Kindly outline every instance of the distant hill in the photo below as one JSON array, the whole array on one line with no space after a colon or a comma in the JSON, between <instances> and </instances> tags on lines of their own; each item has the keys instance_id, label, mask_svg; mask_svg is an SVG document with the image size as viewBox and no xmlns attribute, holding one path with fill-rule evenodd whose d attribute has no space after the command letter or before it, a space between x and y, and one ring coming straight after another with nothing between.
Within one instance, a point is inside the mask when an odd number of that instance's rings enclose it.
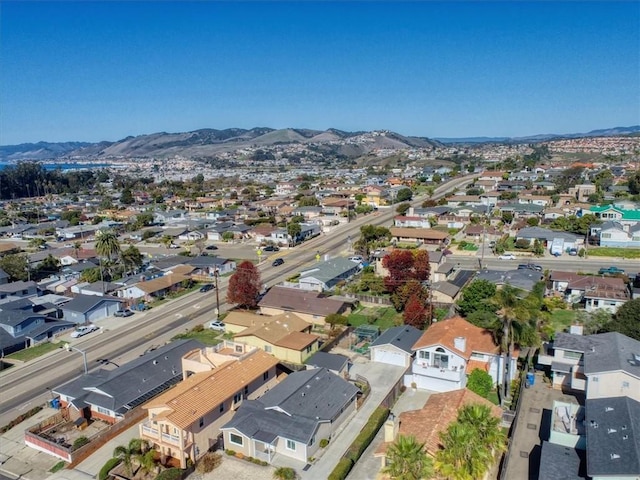
<instances>
[{"instance_id":1,"label":"distant hill","mask_svg":"<svg viewBox=\"0 0 640 480\"><path fill-rule=\"evenodd\" d=\"M485 143L522 143L547 141L555 139L562 139L596 137L628 135L640 133L640 125L626 127L617 127L606 129L593 130L586 133L558 134L543 134L521 137L468 137L452 138L436 137L433 139L446 144L455 143L462 144Z\"/></svg>"},{"instance_id":2,"label":"distant hill","mask_svg":"<svg viewBox=\"0 0 640 480\"><path fill-rule=\"evenodd\" d=\"M442 138L433 139L425 137L407 136L388 131L362 132L348 132L335 129L319 130L294 128L280 129L261 127L250 129L231 128L222 130L206 129L176 133L160 132L146 135L132 136L113 142L105 141L96 143L78 142L48 143L43 142L4 146L0 146L0 161L39 160L54 160L68 158L95 160L117 157L147 157L164 158L176 156L191 157L207 157L244 148L266 148L277 145L292 144L313 144L317 151L349 158L357 158L377 149L400 150L412 148L434 148L446 143L488 143L492 142L509 143L536 142L559 138L571 138L639 134L640 126L595 130L585 134L549 134L515 138L496 137Z\"/></svg>"}]
</instances>

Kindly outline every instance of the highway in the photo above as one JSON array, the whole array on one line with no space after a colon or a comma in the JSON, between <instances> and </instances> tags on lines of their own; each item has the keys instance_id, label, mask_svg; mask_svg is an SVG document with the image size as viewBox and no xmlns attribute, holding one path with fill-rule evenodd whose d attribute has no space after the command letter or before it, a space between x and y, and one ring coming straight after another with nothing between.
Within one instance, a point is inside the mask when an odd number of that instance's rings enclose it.
<instances>
[{"instance_id":1,"label":"highway","mask_svg":"<svg viewBox=\"0 0 640 480\"><path fill-rule=\"evenodd\" d=\"M119 364L132 360L151 347L162 345L176 335L190 329L197 324L204 324L213 318L216 305L216 292L213 290L204 294L196 291L145 312L139 312L127 319L111 318L96 323L104 327L101 333L97 332L78 339L63 339L86 353L89 371L98 367L97 360L106 358ZM60 385L83 373L83 356L78 352L61 349L15 367L0 372L0 384L2 391L0 406L0 425L6 424L20 414L50 398L50 389ZM349 236L354 242L359 236L360 227L367 224L389 225L395 213L395 206L362 217L338 227L329 234L319 236L292 249L279 252L286 262L281 266L272 268L270 259L259 264L263 283L270 287L284 280L302 267L313 264L318 253L322 256L326 254L334 255L347 248ZM437 187L432 198L436 200L455 188L470 183L473 175L454 179ZM225 304L228 278L219 278L220 311L224 312L229 306ZM427 197L416 197L411 203L418 206Z\"/></svg>"}]
</instances>

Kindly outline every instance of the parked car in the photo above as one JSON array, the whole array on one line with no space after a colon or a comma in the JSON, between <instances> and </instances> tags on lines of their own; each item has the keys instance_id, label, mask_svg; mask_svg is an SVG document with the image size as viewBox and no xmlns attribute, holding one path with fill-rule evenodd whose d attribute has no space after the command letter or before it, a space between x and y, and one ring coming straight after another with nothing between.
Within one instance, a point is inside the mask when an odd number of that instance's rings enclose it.
<instances>
[{"instance_id":1,"label":"parked car","mask_svg":"<svg viewBox=\"0 0 640 480\"><path fill-rule=\"evenodd\" d=\"M132 310L126 309L124 310L119 310L114 313L114 316L117 317L128 317L134 315L134 313Z\"/></svg>"},{"instance_id":2,"label":"parked car","mask_svg":"<svg viewBox=\"0 0 640 480\"><path fill-rule=\"evenodd\" d=\"M277 266L284 264L284 260L281 258L277 258L277 259L273 261L272 266L276 267Z\"/></svg>"},{"instance_id":3,"label":"parked car","mask_svg":"<svg viewBox=\"0 0 640 480\"><path fill-rule=\"evenodd\" d=\"M78 338L85 335L97 330L100 328L95 325L91 324L89 325L77 327L75 331L70 334L71 338Z\"/></svg>"},{"instance_id":4,"label":"parked car","mask_svg":"<svg viewBox=\"0 0 640 480\"><path fill-rule=\"evenodd\" d=\"M205 248L207 250L216 250L219 248L215 245L210 245Z\"/></svg>"},{"instance_id":5,"label":"parked car","mask_svg":"<svg viewBox=\"0 0 640 480\"><path fill-rule=\"evenodd\" d=\"M261 250L271 252L275 252L279 251L279 247L271 245L267 245L269 246L266 246Z\"/></svg>"},{"instance_id":6,"label":"parked car","mask_svg":"<svg viewBox=\"0 0 640 480\"><path fill-rule=\"evenodd\" d=\"M504 254L497 257L501 260L514 260L516 259L515 255L511 254Z\"/></svg>"},{"instance_id":7,"label":"parked car","mask_svg":"<svg viewBox=\"0 0 640 480\"><path fill-rule=\"evenodd\" d=\"M226 325L222 322L218 320L216 320L209 322L208 327L208 328L216 331L220 331L224 332L226 327Z\"/></svg>"},{"instance_id":8,"label":"parked car","mask_svg":"<svg viewBox=\"0 0 640 480\"><path fill-rule=\"evenodd\" d=\"M570 250L569 248L568 254L571 256L577 256L578 254L578 250L575 248L571 248Z\"/></svg>"},{"instance_id":9,"label":"parked car","mask_svg":"<svg viewBox=\"0 0 640 480\"><path fill-rule=\"evenodd\" d=\"M623 274L625 273L625 270L619 268L614 266L610 266L612 267L601 268L599 269L598 274L604 275Z\"/></svg>"},{"instance_id":10,"label":"parked car","mask_svg":"<svg viewBox=\"0 0 640 480\"><path fill-rule=\"evenodd\" d=\"M203 293L211 290L215 287L214 286L213 284L206 284L202 286L199 291Z\"/></svg>"}]
</instances>

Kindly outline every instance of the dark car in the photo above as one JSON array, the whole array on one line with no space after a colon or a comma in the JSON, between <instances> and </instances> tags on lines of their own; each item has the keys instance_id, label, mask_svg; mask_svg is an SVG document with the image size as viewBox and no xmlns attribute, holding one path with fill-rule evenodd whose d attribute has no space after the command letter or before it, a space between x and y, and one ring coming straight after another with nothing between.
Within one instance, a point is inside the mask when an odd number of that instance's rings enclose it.
<instances>
[{"instance_id":1,"label":"dark car","mask_svg":"<svg viewBox=\"0 0 640 480\"><path fill-rule=\"evenodd\" d=\"M128 317L134 315L134 312L128 309L126 310L119 310L114 313L114 316L117 317Z\"/></svg>"},{"instance_id":2,"label":"dark car","mask_svg":"<svg viewBox=\"0 0 640 480\"><path fill-rule=\"evenodd\" d=\"M277 258L277 259L273 261L272 266L278 266L284 264L284 260L281 258Z\"/></svg>"},{"instance_id":3,"label":"dark car","mask_svg":"<svg viewBox=\"0 0 640 480\"><path fill-rule=\"evenodd\" d=\"M207 292L213 289L214 287L214 285L212 284L205 284L200 288L200 292L205 293L203 292Z\"/></svg>"},{"instance_id":4,"label":"dark car","mask_svg":"<svg viewBox=\"0 0 640 480\"><path fill-rule=\"evenodd\" d=\"M217 250L218 248L218 247L214 245L210 245L205 248L207 250Z\"/></svg>"},{"instance_id":5,"label":"dark car","mask_svg":"<svg viewBox=\"0 0 640 480\"><path fill-rule=\"evenodd\" d=\"M267 245L269 246L264 247L262 251L275 252L279 251L279 247L271 245Z\"/></svg>"},{"instance_id":6,"label":"dark car","mask_svg":"<svg viewBox=\"0 0 640 480\"><path fill-rule=\"evenodd\" d=\"M604 275L607 274L611 275L620 274L624 274L625 270L619 268L614 266L610 266L612 267L604 268L604 267L599 269L598 274Z\"/></svg>"}]
</instances>

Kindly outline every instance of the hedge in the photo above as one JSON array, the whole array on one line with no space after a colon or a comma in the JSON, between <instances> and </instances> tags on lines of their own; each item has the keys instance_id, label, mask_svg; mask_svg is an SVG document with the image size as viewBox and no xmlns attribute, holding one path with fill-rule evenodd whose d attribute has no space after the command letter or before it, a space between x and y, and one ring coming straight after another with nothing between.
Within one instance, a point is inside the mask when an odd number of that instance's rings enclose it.
<instances>
[{"instance_id":1,"label":"hedge","mask_svg":"<svg viewBox=\"0 0 640 480\"><path fill-rule=\"evenodd\" d=\"M99 472L98 476L98 480L106 480L109 476L109 472L114 468L121 462L121 458L116 458L114 457L107 461L104 465Z\"/></svg>"},{"instance_id":2,"label":"hedge","mask_svg":"<svg viewBox=\"0 0 640 480\"><path fill-rule=\"evenodd\" d=\"M350 472L354 465L352 458L343 457L338 463L329 476L327 480L344 480Z\"/></svg>"},{"instance_id":3,"label":"hedge","mask_svg":"<svg viewBox=\"0 0 640 480\"><path fill-rule=\"evenodd\" d=\"M155 480L182 480L183 474L183 470L176 468L171 468L161 472L156 478Z\"/></svg>"},{"instance_id":4,"label":"hedge","mask_svg":"<svg viewBox=\"0 0 640 480\"><path fill-rule=\"evenodd\" d=\"M328 480L344 480L363 453L370 444L388 417L389 413L389 409L384 407L378 407L371 416L351 445L344 456L336 466L330 475Z\"/></svg>"}]
</instances>

